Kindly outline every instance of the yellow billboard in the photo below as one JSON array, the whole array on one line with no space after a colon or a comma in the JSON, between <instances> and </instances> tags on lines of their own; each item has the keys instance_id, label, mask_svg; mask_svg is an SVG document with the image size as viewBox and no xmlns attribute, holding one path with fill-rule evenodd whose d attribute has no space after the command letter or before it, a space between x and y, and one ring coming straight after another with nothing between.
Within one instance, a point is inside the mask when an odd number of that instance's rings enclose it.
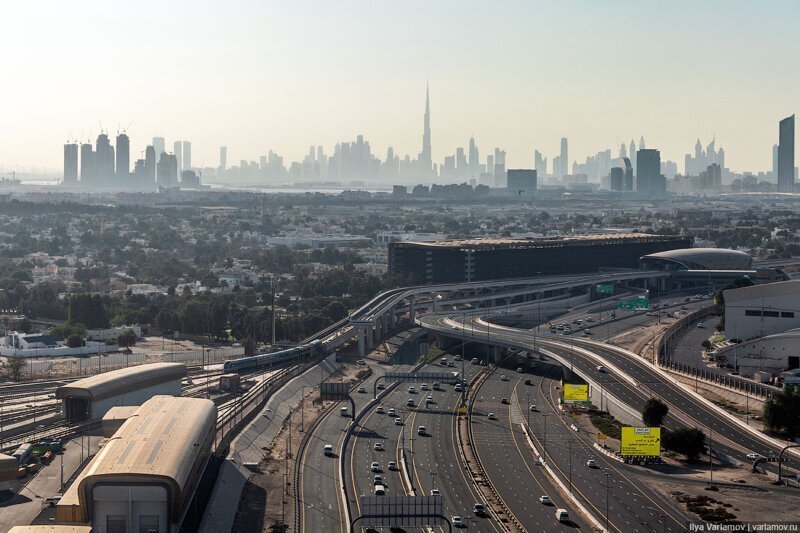
<instances>
[{"instance_id":1,"label":"yellow billboard","mask_svg":"<svg viewBox=\"0 0 800 533\"><path fill-rule=\"evenodd\" d=\"M588 384L577 384L563 383L564 403L571 403L588 402L589 400Z\"/></svg>"},{"instance_id":2,"label":"yellow billboard","mask_svg":"<svg viewBox=\"0 0 800 533\"><path fill-rule=\"evenodd\" d=\"M635 427L623 426L621 429L621 456L660 456L661 448L660 444L661 442L660 427Z\"/></svg>"}]
</instances>

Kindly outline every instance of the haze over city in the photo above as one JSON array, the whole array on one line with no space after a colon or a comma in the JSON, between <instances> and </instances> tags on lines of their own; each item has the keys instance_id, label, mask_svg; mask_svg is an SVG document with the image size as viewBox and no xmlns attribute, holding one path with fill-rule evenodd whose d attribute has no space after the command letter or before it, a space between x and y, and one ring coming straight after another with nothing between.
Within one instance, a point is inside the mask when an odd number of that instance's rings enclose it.
<instances>
[{"instance_id":1,"label":"haze over city","mask_svg":"<svg viewBox=\"0 0 800 533\"><path fill-rule=\"evenodd\" d=\"M94 141L101 127L112 137L125 128L131 139L131 161L139 157L153 136L191 140L194 166L217 167L220 145L228 146L228 161L253 160L273 149L288 161L301 161L312 144L332 153L334 145L363 135L381 159L390 145L399 157L419 155L426 82L430 82L433 163L438 164L474 136L484 155L498 146L507 152L506 168L531 167L535 149L550 157L558 153L560 137L570 138L570 164L601 151L643 137L683 171L683 155L692 152L697 137L706 145L716 134L717 146L725 146L727 167L736 172L772 169L772 146L778 142L777 120L794 113L799 101L800 72L789 64L800 52L793 2L770 2L768 10L756 2L588 2L552 3L406 2L401 3L309 2L278 5L259 2L143 2L121 5L98 2L8 3L2 9L3 19L10 22L0 36L4 82L0 113L6 126L0 133L0 165L6 172L15 168L61 169L61 147L66 140Z\"/></svg>"}]
</instances>

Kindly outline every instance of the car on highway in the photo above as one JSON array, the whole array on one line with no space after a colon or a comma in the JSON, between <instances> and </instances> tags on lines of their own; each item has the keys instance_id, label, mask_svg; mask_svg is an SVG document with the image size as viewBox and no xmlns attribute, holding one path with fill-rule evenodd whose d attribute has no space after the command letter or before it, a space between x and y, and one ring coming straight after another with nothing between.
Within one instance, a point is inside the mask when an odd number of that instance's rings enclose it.
<instances>
[{"instance_id":1,"label":"car on highway","mask_svg":"<svg viewBox=\"0 0 800 533\"><path fill-rule=\"evenodd\" d=\"M406 406L413 407L414 405L414 400L410 398L409 398L406 403Z\"/></svg>"},{"instance_id":2,"label":"car on highway","mask_svg":"<svg viewBox=\"0 0 800 533\"><path fill-rule=\"evenodd\" d=\"M421 390L425 391L429 390L428 387L427 383L422 383L420 387Z\"/></svg>"},{"instance_id":3,"label":"car on highway","mask_svg":"<svg viewBox=\"0 0 800 533\"><path fill-rule=\"evenodd\" d=\"M426 427L424 425L420 425L418 428L418 434L422 436L426 435L427 431Z\"/></svg>"},{"instance_id":4,"label":"car on highway","mask_svg":"<svg viewBox=\"0 0 800 533\"><path fill-rule=\"evenodd\" d=\"M381 472L381 468L379 463L377 462L372 462L370 466L370 470L373 472Z\"/></svg>"},{"instance_id":5,"label":"car on highway","mask_svg":"<svg viewBox=\"0 0 800 533\"><path fill-rule=\"evenodd\" d=\"M377 384L377 389L379 390L383 390L385 387L384 383L382 382L381 382Z\"/></svg>"},{"instance_id":6,"label":"car on highway","mask_svg":"<svg viewBox=\"0 0 800 533\"><path fill-rule=\"evenodd\" d=\"M535 404L531 404L533 405L530 405L529 410L533 412L537 411L537 408Z\"/></svg>"},{"instance_id":7,"label":"car on highway","mask_svg":"<svg viewBox=\"0 0 800 533\"><path fill-rule=\"evenodd\" d=\"M454 388L455 392L462 392L463 390L461 384L456 384Z\"/></svg>"},{"instance_id":8,"label":"car on highway","mask_svg":"<svg viewBox=\"0 0 800 533\"><path fill-rule=\"evenodd\" d=\"M373 484L376 485L382 485L383 483L383 476L381 475L375 475L373 479Z\"/></svg>"},{"instance_id":9,"label":"car on highway","mask_svg":"<svg viewBox=\"0 0 800 533\"><path fill-rule=\"evenodd\" d=\"M403 422L402 418L398 418L400 417L396 418L395 417L394 424L400 426L404 425L403 424Z\"/></svg>"},{"instance_id":10,"label":"car on highway","mask_svg":"<svg viewBox=\"0 0 800 533\"><path fill-rule=\"evenodd\" d=\"M526 385L531 385L531 381L530 379L526 379L524 383Z\"/></svg>"},{"instance_id":11,"label":"car on highway","mask_svg":"<svg viewBox=\"0 0 800 533\"><path fill-rule=\"evenodd\" d=\"M382 406L378 406L376 409L376 414L384 414L384 410Z\"/></svg>"},{"instance_id":12,"label":"car on highway","mask_svg":"<svg viewBox=\"0 0 800 533\"><path fill-rule=\"evenodd\" d=\"M596 371L601 373L605 372L605 367L603 365L599 365L596 367Z\"/></svg>"},{"instance_id":13,"label":"car on highway","mask_svg":"<svg viewBox=\"0 0 800 533\"><path fill-rule=\"evenodd\" d=\"M697 328L700 329L705 329L705 327L703 323L701 322L697 324Z\"/></svg>"},{"instance_id":14,"label":"car on highway","mask_svg":"<svg viewBox=\"0 0 800 533\"><path fill-rule=\"evenodd\" d=\"M430 495L433 496L440 496L441 494L439 490L434 488L434 489L431 490Z\"/></svg>"},{"instance_id":15,"label":"car on highway","mask_svg":"<svg viewBox=\"0 0 800 533\"><path fill-rule=\"evenodd\" d=\"M396 416L396 412L394 408L390 408L388 411L388 416L392 417Z\"/></svg>"},{"instance_id":16,"label":"car on highway","mask_svg":"<svg viewBox=\"0 0 800 533\"><path fill-rule=\"evenodd\" d=\"M489 413L488 414L488 419L491 420L497 420L495 413L491 412Z\"/></svg>"},{"instance_id":17,"label":"car on highway","mask_svg":"<svg viewBox=\"0 0 800 533\"><path fill-rule=\"evenodd\" d=\"M394 471L397 470L397 465L395 461L389 461L387 466L390 471Z\"/></svg>"},{"instance_id":18,"label":"car on highway","mask_svg":"<svg viewBox=\"0 0 800 533\"><path fill-rule=\"evenodd\" d=\"M750 460L754 461L761 458L762 457L760 454L756 453L749 453L751 454L747 454L746 457L749 461Z\"/></svg>"},{"instance_id":19,"label":"car on highway","mask_svg":"<svg viewBox=\"0 0 800 533\"><path fill-rule=\"evenodd\" d=\"M457 355L453 357L455 361L460 361L462 360L461 356Z\"/></svg>"},{"instance_id":20,"label":"car on highway","mask_svg":"<svg viewBox=\"0 0 800 533\"><path fill-rule=\"evenodd\" d=\"M588 322L594 322L594 320L591 316L587 316L589 317L586 317L585 321Z\"/></svg>"},{"instance_id":21,"label":"car on highway","mask_svg":"<svg viewBox=\"0 0 800 533\"><path fill-rule=\"evenodd\" d=\"M596 460L592 459L590 459L586 461L586 466L590 468L598 468L598 464Z\"/></svg>"},{"instance_id":22,"label":"car on highway","mask_svg":"<svg viewBox=\"0 0 800 533\"><path fill-rule=\"evenodd\" d=\"M410 386L408 389L408 393L412 394L416 394L416 390L414 386Z\"/></svg>"},{"instance_id":23,"label":"car on highway","mask_svg":"<svg viewBox=\"0 0 800 533\"><path fill-rule=\"evenodd\" d=\"M501 398L501 403L504 404L509 404L509 402L508 398Z\"/></svg>"},{"instance_id":24,"label":"car on highway","mask_svg":"<svg viewBox=\"0 0 800 533\"><path fill-rule=\"evenodd\" d=\"M384 451L384 447L382 443L380 442L375 442L373 448L376 451Z\"/></svg>"},{"instance_id":25,"label":"car on highway","mask_svg":"<svg viewBox=\"0 0 800 533\"><path fill-rule=\"evenodd\" d=\"M551 505L552 502L551 501L548 495L543 495L539 497L539 502L544 505Z\"/></svg>"},{"instance_id":26,"label":"car on highway","mask_svg":"<svg viewBox=\"0 0 800 533\"><path fill-rule=\"evenodd\" d=\"M440 361L441 365L445 366L447 363L448 362L446 357L442 357Z\"/></svg>"},{"instance_id":27,"label":"car on highway","mask_svg":"<svg viewBox=\"0 0 800 533\"><path fill-rule=\"evenodd\" d=\"M475 503L473 507L473 513L478 516L485 516L486 514L486 508L484 504L480 503Z\"/></svg>"},{"instance_id":28,"label":"car on highway","mask_svg":"<svg viewBox=\"0 0 800 533\"><path fill-rule=\"evenodd\" d=\"M348 408L346 407L342 407L341 406L340 411L341 416L348 416Z\"/></svg>"},{"instance_id":29,"label":"car on highway","mask_svg":"<svg viewBox=\"0 0 800 533\"><path fill-rule=\"evenodd\" d=\"M328 444L324 446L324 455L327 456L333 456L334 454L333 446L329 444Z\"/></svg>"},{"instance_id":30,"label":"car on highway","mask_svg":"<svg viewBox=\"0 0 800 533\"><path fill-rule=\"evenodd\" d=\"M434 382L432 386L433 390L437 391L442 389L439 382Z\"/></svg>"},{"instance_id":31,"label":"car on highway","mask_svg":"<svg viewBox=\"0 0 800 533\"><path fill-rule=\"evenodd\" d=\"M509 379L507 375L503 374L502 376L501 374L501 381L509 381Z\"/></svg>"},{"instance_id":32,"label":"car on highway","mask_svg":"<svg viewBox=\"0 0 800 533\"><path fill-rule=\"evenodd\" d=\"M56 497L47 498L44 503L45 506L50 507L56 507L60 501L62 497L60 496L54 496Z\"/></svg>"},{"instance_id":33,"label":"car on highway","mask_svg":"<svg viewBox=\"0 0 800 533\"><path fill-rule=\"evenodd\" d=\"M543 461L540 459L535 459L534 461L534 465L537 466L543 466Z\"/></svg>"},{"instance_id":34,"label":"car on highway","mask_svg":"<svg viewBox=\"0 0 800 533\"><path fill-rule=\"evenodd\" d=\"M516 371L519 373L523 373L523 369L522 367L518 367Z\"/></svg>"},{"instance_id":35,"label":"car on highway","mask_svg":"<svg viewBox=\"0 0 800 533\"><path fill-rule=\"evenodd\" d=\"M453 526L457 528L461 528L465 527L463 520L460 516L457 515L452 517L451 522Z\"/></svg>"},{"instance_id":36,"label":"car on highway","mask_svg":"<svg viewBox=\"0 0 800 533\"><path fill-rule=\"evenodd\" d=\"M426 403L433 403L433 397L432 395L428 395L426 398Z\"/></svg>"},{"instance_id":37,"label":"car on highway","mask_svg":"<svg viewBox=\"0 0 800 533\"><path fill-rule=\"evenodd\" d=\"M471 360L471 364L476 365L480 362L479 361L477 358L474 358Z\"/></svg>"},{"instance_id":38,"label":"car on highway","mask_svg":"<svg viewBox=\"0 0 800 533\"><path fill-rule=\"evenodd\" d=\"M560 508L556 510L555 515L556 519L560 522L567 522L570 520L568 511L566 509Z\"/></svg>"},{"instance_id":39,"label":"car on highway","mask_svg":"<svg viewBox=\"0 0 800 533\"><path fill-rule=\"evenodd\" d=\"M381 496L385 495L385 486L380 484L374 486L374 494L377 496Z\"/></svg>"},{"instance_id":40,"label":"car on highway","mask_svg":"<svg viewBox=\"0 0 800 533\"><path fill-rule=\"evenodd\" d=\"M358 388L358 393L366 393L366 391L365 387L362 386Z\"/></svg>"}]
</instances>

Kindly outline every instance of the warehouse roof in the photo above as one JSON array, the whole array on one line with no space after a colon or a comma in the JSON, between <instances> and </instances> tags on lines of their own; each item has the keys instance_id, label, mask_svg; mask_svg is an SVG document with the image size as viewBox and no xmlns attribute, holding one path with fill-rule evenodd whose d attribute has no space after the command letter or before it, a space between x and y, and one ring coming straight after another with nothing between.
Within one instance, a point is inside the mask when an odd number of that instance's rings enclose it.
<instances>
[{"instance_id":1,"label":"warehouse roof","mask_svg":"<svg viewBox=\"0 0 800 533\"><path fill-rule=\"evenodd\" d=\"M707 248L685 248L654 253L641 257L641 261L661 260L676 263L689 270L749 270L752 265L752 258L747 253L729 249Z\"/></svg>"},{"instance_id":2,"label":"warehouse roof","mask_svg":"<svg viewBox=\"0 0 800 533\"><path fill-rule=\"evenodd\" d=\"M434 248L471 248L488 249L500 247L519 248L554 247L568 245L612 244L623 242L649 242L685 240L689 237L676 236L654 235L642 233L607 233L605 234L583 234L552 237L528 238L474 238L431 241L408 241L391 243L391 245L399 247L408 246L414 246Z\"/></svg>"},{"instance_id":3,"label":"warehouse roof","mask_svg":"<svg viewBox=\"0 0 800 533\"><path fill-rule=\"evenodd\" d=\"M184 490L196 464L197 456L196 445L202 446L214 430L217 413L216 406L210 400L159 395L153 397L140 406L135 415L129 418L107 442L64 495L59 505L72 506L78 505L83 509L88 508L84 499L88 489L96 483L155 482L167 485L174 499L173 506L179 505L185 495Z\"/></svg>"},{"instance_id":4,"label":"warehouse roof","mask_svg":"<svg viewBox=\"0 0 800 533\"><path fill-rule=\"evenodd\" d=\"M94 401L127 393L149 386L183 378L187 374L186 366L181 363L152 363L112 371L85 378L58 388L56 392L56 398L75 397L88 397Z\"/></svg>"},{"instance_id":5,"label":"warehouse roof","mask_svg":"<svg viewBox=\"0 0 800 533\"><path fill-rule=\"evenodd\" d=\"M725 290L723 294L726 305L735 304L741 302L781 296L797 296L800 291L800 280L792 280L751 286Z\"/></svg>"}]
</instances>

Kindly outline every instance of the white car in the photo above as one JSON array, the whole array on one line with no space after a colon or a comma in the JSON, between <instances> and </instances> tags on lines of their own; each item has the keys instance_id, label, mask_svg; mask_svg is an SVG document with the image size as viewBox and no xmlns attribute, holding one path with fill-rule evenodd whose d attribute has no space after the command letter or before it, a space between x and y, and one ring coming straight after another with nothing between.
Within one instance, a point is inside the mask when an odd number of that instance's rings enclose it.
<instances>
[{"instance_id":1,"label":"white car","mask_svg":"<svg viewBox=\"0 0 800 533\"><path fill-rule=\"evenodd\" d=\"M416 392L415 387L412 386L408 388L408 393L413 394L417 393Z\"/></svg>"},{"instance_id":2,"label":"white car","mask_svg":"<svg viewBox=\"0 0 800 533\"><path fill-rule=\"evenodd\" d=\"M590 459L586 462L586 466L590 468L598 468L598 464L595 459Z\"/></svg>"},{"instance_id":3,"label":"white car","mask_svg":"<svg viewBox=\"0 0 800 533\"><path fill-rule=\"evenodd\" d=\"M385 386L383 382L381 382L377 384L377 389L382 390L386 387Z\"/></svg>"},{"instance_id":4,"label":"white car","mask_svg":"<svg viewBox=\"0 0 800 533\"><path fill-rule=\"evenodd\" d=\"M501 374L501 381L509 381L509 379L507 375L503 374L502 376Z\"/></svg>"},{"instance_id":5,"label":"white car","mask_svg":"<svg viewBox=\"0 0 800 533\"><path fill-rule=\"evenodd\" d=\"M497 420L497 418L495 414L490 412L489 414L488 412L488 419L491 420Z\"/></svg>"},{"instance_id":6,"label":"white car","mask_svg":"<svg viewBox=\"0 0 800 533\"><path fill-rule=\"evenodd\" d=\"M378 406L376 409L376 413L379 414L384 414L384 410L382 406Z\"/></svg>"},{"instance_id":7,"label":"white car","mask_svg":"<svg viewBox=\"0 0 800 533\"><path fill-rule=\"evenodd\" d=\"M388 411L388 416L392 417L396 416L396 412L394 408L390 408Z\"/></svg>"},{"instance_id":8,"label":"white car","mask_svg":"<svg viewBox=\"0 0 800 533\"><path fill-rule=\"evenodd\" d=\"M437 496L441 495L440 491L439 490L434 488L433 490L432 488L430 495L433 496Z\"/></svg>"},{"instance_id":9,"label":"white car","mask_svg":"<svg viewBox=\"0 0 800 533\"><path fill-rule=\"evenodd\" d=\"M746 458L750 460L754 461L762 457L760 454L756 453L751 453L746 455Z\"/></svg>"},{"instance_id":10,"label":"white car","mask_svg":"<svg viewBox=\"0 0 800 533\"><path fill-rule=\"evenodd\" d=\"M433 401L433 397L432 395L428 395L426 399L426 403L432 403Z\"/></svg>"},{"instance_id":11,"label":"white car","mask_svg":"<svg viewBox=\"0 0 800 533\"><path fill-rule=\"evenodd\" d=\"M366 391L365 387L362 386L358 388L358 393L366 393Z\"/></svg>"},{"instance_id":12,"label":"white car","mask_svg":"<svg viewBox=\"0 0 800 533\"><path fill-rule=\"evenodd\" d=\"M453 516L451 520L453 527L459 528L463 528L464 527L464 523L461 517L459 516Z\"/></svg>"},{"instance_id":13,"label":"white car","mask_svg":"<svg viewBox=\"0 0 800 533\"><path fill-rule=\"evenodd\" d=\"M390 461L388 464L388 469L391 471L397 470L397 465L395 461Z\"/></svg>"},{"instance_id":14,"label":"white car","mask_svg":"<svg viewBox=\"0 0 800 533\"><path fill-rule=\"evenodd\" d=\"M384 451L384 447L382 443L380 442L376 442L373 447L374 450L377 451Z\"/></svg>"},{"instance_id":15,"label":"white car","mask_svg":"<svg viewBox=\"0 0 800 533\"><path fill-rule=\"evenodd\" d=\"M428 385L426 383L422 383L420 387L421 390L426 391L428 390Z\"/></svg>"},{"instance_id":16,"label":"white car","mask_svg":"<svg viewBox=\"0 0 800 533\"><path fill-rule=\"evenodd\" d=\"M394 424L400 426L404 425L403 424L403 422L402 418L398 418L400 417L396 418L395 417Z\"/></svg>"},{"instance_id":17,"label":"white car","mask_svg":"<svg viewBox=\"0 0 800 533\"><path fill-rule=\"evenodd\" d=\"M529 410L533 412L537 411L537 409L536 405L530 405Z\"/></svg>"},{"instance_id":18,"label":"white car","mask_svg":"<svg viewBox=\"0 0 800 533\"><path fill-rule=\"evenodd\" d=\"M552 503L548 495L543 495L539 497L539 502L544 505L549 505Z\"/></svg>"},{"instance_id":19,"label":"white car","mask_svg":"<svg viewBox=\"0 0 800 533\"><path fill-rule=\"evenodd\" d=\"M381 468L379 463L377 462L372 462L370 466L371 471L374 472L381 472Z\"/></svg>"}]
</instances>

